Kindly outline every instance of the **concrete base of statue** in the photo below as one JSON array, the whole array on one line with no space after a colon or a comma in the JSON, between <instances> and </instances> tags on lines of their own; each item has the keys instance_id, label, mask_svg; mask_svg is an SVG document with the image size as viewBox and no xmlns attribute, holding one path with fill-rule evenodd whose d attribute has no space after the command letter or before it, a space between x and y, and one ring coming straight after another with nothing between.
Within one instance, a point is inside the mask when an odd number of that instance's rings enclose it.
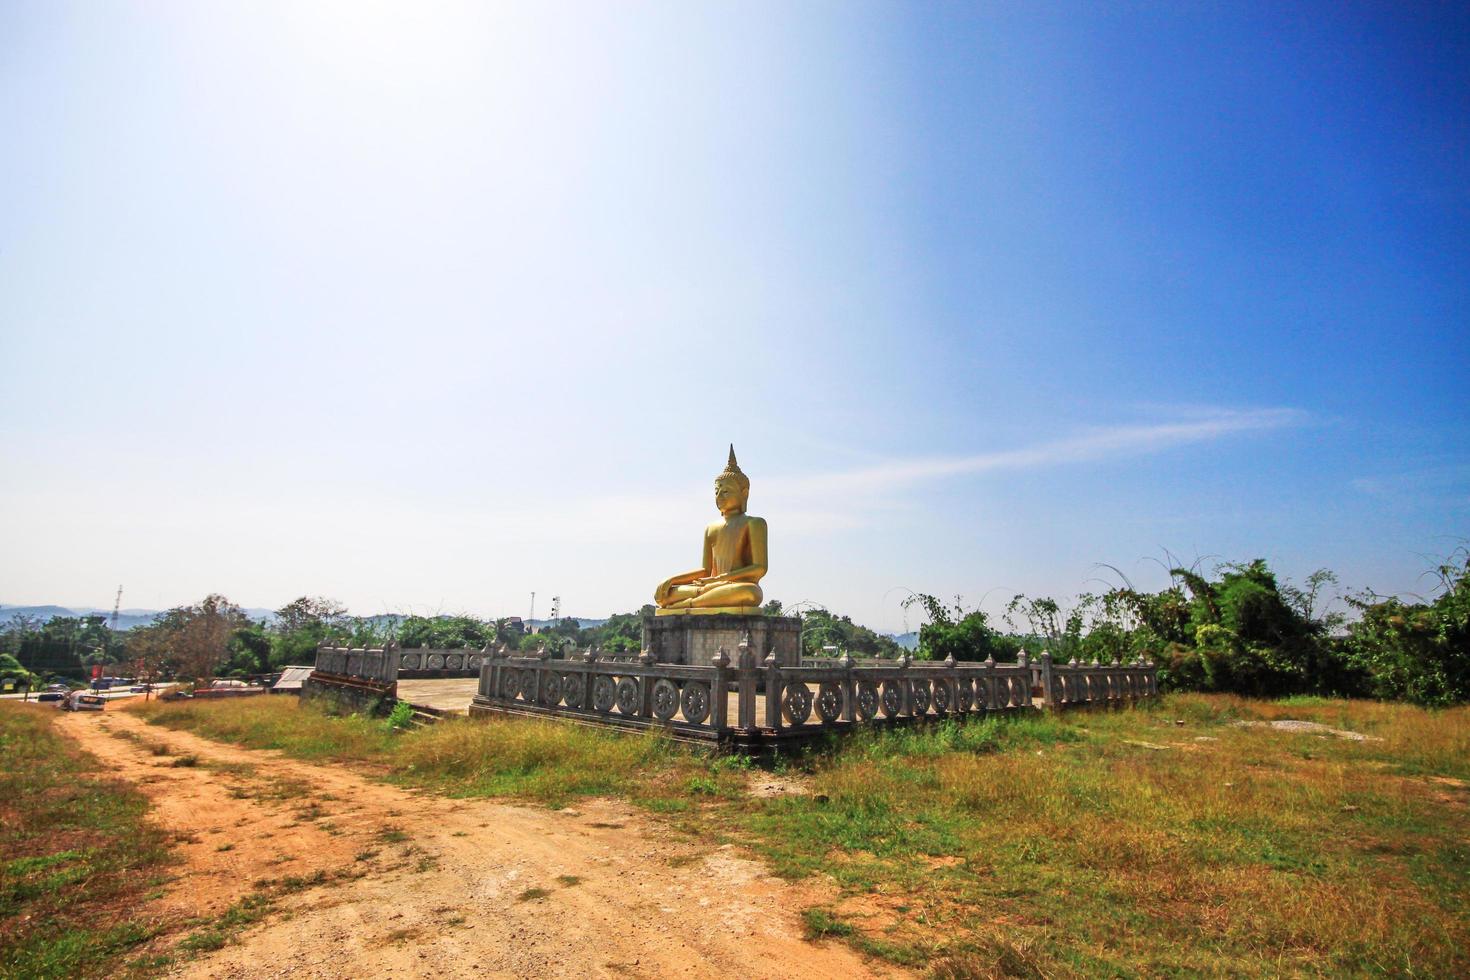
<instances>
[{"instance_id":1,"label":"concrete base of statue","mask_svg":"<svg viewBox=\"0 0 1470 980\"><path fill-rule=\"evenodd\" d=\"M768 653L774 651L780 666L800 666L801 617L773 617L754 612L717 612L705 610L685 615L667 615L666 611L660 610L663 614L645 615L642 621L642 648L651 652L657 662L693 666L708 666L722 647L734 665L738 654L738 647L743 637L749 634L751 650L756 653L757 664L763 664Z\"/></svg>"}]
</instances>

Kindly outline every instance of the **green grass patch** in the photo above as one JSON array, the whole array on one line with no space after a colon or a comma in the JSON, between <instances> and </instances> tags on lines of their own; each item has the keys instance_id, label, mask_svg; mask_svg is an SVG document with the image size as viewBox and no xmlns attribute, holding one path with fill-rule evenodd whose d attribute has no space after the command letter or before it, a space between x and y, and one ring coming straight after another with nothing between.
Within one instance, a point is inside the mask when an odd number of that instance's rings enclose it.
<instances>
[{"instance_id":1,"label":"green grass patch","mask_svg":"<svg viewBox=\"0 0 1470 980\"><path fill-rule=\"evenodd\" d=\"M177 949L181 952L195 955L216 950L233 941L242 930L264 918L271 911L274 903L268 895L254 894L245 897L225 911L222 915L192 932L179 943Z\"/></svg>"},{"instance_id":2,"label":"green grass patch","mask_svg":"<svg viewBox=\"0 0 1470 980\"><path fill-rule=\"evenodd\" d=\"M810 908L803 911L802 916L807 938L812 939L820 939L830 937L845 937L853 935L856 930L850 925L842 921L827 910L819 908Z\"/></svg>"},{"instance_id":3,"label":"green grass patch","mask_svg":"<svg viewBox=\"0 0 1470 980\"><path fill-rule=\"evenodd\" d=\"M0 705L0 976L49 977L101 976L111 973L127 953L154 936L153 926L128 917L168 858L166 835L146 821L146 798L123 784L106 778L96 760L82 752L52 727L57 713L50 707L8 703Z\"/></svg>"}]
</instances>

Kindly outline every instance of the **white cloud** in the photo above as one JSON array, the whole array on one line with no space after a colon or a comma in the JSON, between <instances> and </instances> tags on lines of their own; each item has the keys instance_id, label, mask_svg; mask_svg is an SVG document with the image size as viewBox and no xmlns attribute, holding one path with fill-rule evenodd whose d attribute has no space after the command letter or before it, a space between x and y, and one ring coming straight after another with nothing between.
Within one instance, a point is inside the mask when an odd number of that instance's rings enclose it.
<instances>
[{"instance_id":1,"label":"white cloud","mask_svg":"<svg viewBox=\"0 0 1470 980\"><path fill-rule=\"evenodd\" d=\"M1277 408L1252 410L1218 410L1206 417L1150 424L1094 428L1069 437L1045 441L1030 446L972 454L911 459L894 458L882 464L849 471L769 482L767 492L801 496L828 496L858 492L878 493L951 477L1009 471L1019 471L1156 453L1186 445L1211 441L1231 435L1304 424L1308 415L1296 409Z\"/></svg>"}]
</instances>

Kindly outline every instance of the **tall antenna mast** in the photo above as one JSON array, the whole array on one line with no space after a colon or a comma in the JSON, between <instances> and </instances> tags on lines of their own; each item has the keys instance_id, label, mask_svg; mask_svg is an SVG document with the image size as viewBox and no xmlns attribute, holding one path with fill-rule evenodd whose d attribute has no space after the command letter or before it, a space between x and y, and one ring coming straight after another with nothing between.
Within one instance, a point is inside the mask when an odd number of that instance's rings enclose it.
<instances>
[{"instance_id":1,"label":"tall antenna mast","mask_svg":"<svg viewBox=\"0 0 1470 980\"><path fill-rule=\"evenodd\" d=\"M553 627L559 624L560 614L560 604L561 600L559 596L554 596L552 602L551 618L553 622Z\"/></svg>"},{"instance_id":2,"label":"tall antenna mast","mask_svg":"<svg viewBox=\"0 0 1470 980\"><path fill-rule=\"evenodd\" d=\"M120 602L124 587L120 584L118 588L115 600L114 608L111 615L109 626L110 631L116 633L119 618Z\"/></svg>"},{"instance_id":3,"label":"tall antenna mast","mask_svg":"<svg viewBox=\"0 0 1470 980\"><path fill-rule=\"evenodd\" d=\"M534 631L533 623L534 619L535 601L536 592L532 591L530 595L531 604L530 605L530 614L526 623L526 629L528 634Z\"/></svg>"}]
</instances>

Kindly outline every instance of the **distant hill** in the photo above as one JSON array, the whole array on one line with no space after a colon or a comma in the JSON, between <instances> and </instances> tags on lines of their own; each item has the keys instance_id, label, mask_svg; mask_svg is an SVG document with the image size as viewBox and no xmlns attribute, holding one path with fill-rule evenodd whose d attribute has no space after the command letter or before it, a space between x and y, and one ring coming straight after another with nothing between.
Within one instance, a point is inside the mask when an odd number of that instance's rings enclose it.
<instances>
[{"instance_id":1,"label":"distant hill","mask_svg":"<svg viewBox=\"0 0 1470 980\"><path fill-rule=\"evenodd\" d=\"M580 629L590 629L599 627L607 622L609 618L586 618L575 616L562 617L562 621L575 619ZM546 619L548 620L530 620L530 629L534 632L550 627L558 621Z\"/></svg>"},{"instance_id":2,"label":"distant hill","mask_svg":"<svg viewBox=\"0 0 1470 980\"><path fill-rule=\"evenodd\" d=\"M892 639L902 648L908 650L916 650L918 646L918 632L909 632L901 634L886 634Z\"/></svg>"},{"instance_id":3,"label":"distant hill","mask_svg":"<svg viewBox=\"0 0 1470 980\"><path fill-rule=\"evenodd\" d=\"M57 617L80 617L95 615L111 618L112 610L95 607L63 607L55 605L43 605L27 606L0 604L0 627L21 616L35 617L43 623ZM124 631L140 626L150 625L164 611L133 608L119 610L118 631ZM243 612L252 619L264 619L268 621L274 618L274 610L247 607Z\"/></svg>"},{"instance_id":4,"label":"distant hill","mask_svg":"<svg viewBox=\"0 0 1470 980\"><path fill-rule=\"evenodd\" d=\"M64 607L57 605L40 605L28 606L0 604L0 627L19 617L32 617L44 622L57 617L81 617L91 615L111 616L111 609L92 607ZM151 624L163 611L134 608L128 608L119 611L118 630L122 631ZM244 608L245 614L254 620L274 621L274 610L259 608ZM607 622L607 618L562 617L565 619L575 619L582 629L598 627ZM364 618L381 625L404 619L400 614L381 614ZM553 625L554 620L531 620L532 627L537 630Z\"/></svg>"}]
</instances>

